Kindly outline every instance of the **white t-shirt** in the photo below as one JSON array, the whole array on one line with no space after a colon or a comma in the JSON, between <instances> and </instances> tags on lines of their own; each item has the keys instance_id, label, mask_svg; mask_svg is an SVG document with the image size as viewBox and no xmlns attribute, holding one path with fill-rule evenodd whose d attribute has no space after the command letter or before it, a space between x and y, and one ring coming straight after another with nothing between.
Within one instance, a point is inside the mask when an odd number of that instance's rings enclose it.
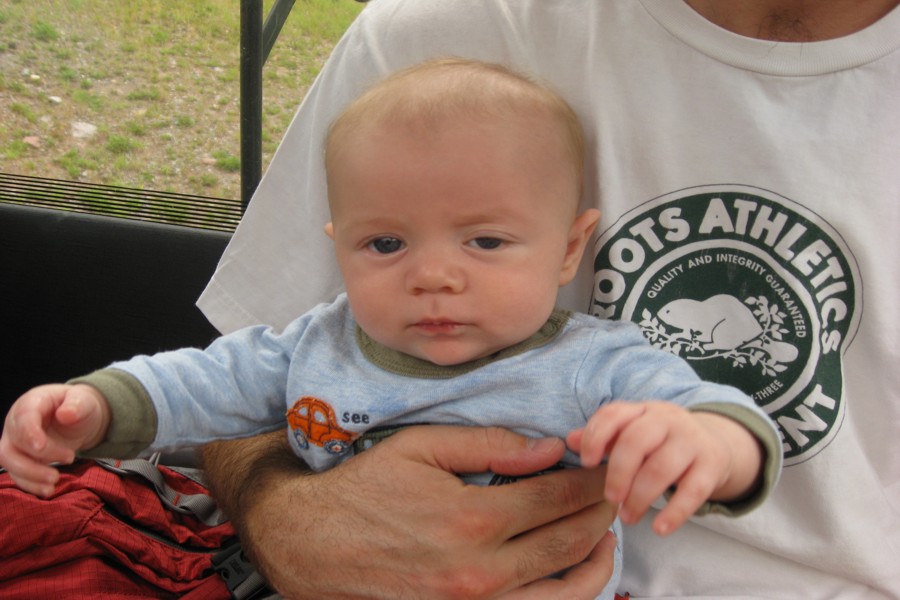
<instances>
[{"instance_id":1,"label":"white t-shirt","mask_svg":"<svg viewBox=\"0 0 900 600\"><path fill-rule=\"evenodd\" d=\"M351 27L304 101L199 305L221 331L262 322L280 327L317 302L332 298L342 289L330 242L321 229L328 219L321 149L325 128L338 111L381 75L432 56L455 55L507 63L548 83L564 95L582 117L589 145L585 202L604 212L600 235L577 280L560 294L562 306L637 321L654 343L690 359L702 376L744 387L781 426L787 467L768 504L740 520L701 517L666 539L652 535L647 520L625 532L625 574L620 590L638 598L900 598L900 320L896 306L900 277L900 8L855 35L817 43L776 43L741 37L712 25L679 0L373 0Z\"/></svg>"}]
</instances>

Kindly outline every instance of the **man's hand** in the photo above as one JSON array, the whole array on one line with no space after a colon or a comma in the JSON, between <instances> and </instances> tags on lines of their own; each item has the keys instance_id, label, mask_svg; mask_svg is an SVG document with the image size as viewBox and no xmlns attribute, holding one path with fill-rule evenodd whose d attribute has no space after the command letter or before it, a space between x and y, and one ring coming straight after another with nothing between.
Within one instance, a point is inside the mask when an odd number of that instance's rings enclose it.
<instances>
[{"instance_id":1,"label":"man's hand","mask_svg":"<svg viewBox=\"0 0 900 600\"><path fill-rule=\"evenodd\" d=\"M283 431L247 441L220 443L204 448L204 461L218 497L242 533L242 541L272 585L288 598L383 599L429 598L592 599L601 591L612 573L615 539L606 533L615 516L615 507L603 501L603 470L569 469L495 488L466 485L454 473L494 471L501 474L524 475L549 467L559 460L565 448L560 440L532 440L495 428L426 426L407 429L328 472L302 475L298 460L289 452ZM561 581L542 578L576 564Z\"/></svg>"}]
</instances>

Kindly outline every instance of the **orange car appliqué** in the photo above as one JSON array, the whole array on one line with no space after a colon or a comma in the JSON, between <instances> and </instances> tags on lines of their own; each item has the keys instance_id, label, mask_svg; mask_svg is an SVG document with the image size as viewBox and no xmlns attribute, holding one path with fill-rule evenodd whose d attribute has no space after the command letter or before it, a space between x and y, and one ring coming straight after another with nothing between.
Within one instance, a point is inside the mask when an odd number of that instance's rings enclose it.
<instances>
[{"instance_id":1,"label":"orange car appliqu\u00e9","mask_svg":"<svg viewBox=\"0 0 900 600\"><path fill-rule=\"evenodd\" d=\"M348 451L358 434L345 430L339 426L334 409L327 402L311 396L303 396L287 411L286 416L290 430L296 441L301 448L306 449L311 444L321 447L329 453L335 455L341 455Z\"/></svg>"}]
</instances>

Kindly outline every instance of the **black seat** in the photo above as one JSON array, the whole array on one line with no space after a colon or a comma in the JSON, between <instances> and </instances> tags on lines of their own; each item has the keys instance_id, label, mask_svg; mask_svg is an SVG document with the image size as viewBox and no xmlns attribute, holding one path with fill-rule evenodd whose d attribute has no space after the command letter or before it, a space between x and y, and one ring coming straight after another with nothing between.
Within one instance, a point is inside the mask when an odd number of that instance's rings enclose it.
<instances>
[{"instance_id":1,"label":"black seat","mask_svg":"<svg viewBox=\"0 0 900 600\"><path fill-rule=\"evenodd\" d=\"M225 232L0 203L0 329L4 351L0 364L0 416L4 416L10 404L24 391L37 384L66 380L139 353L149 353L185 346L205 346L218 334L194 304L210 277L231 235Z\"/></svg>"}]
</instances>

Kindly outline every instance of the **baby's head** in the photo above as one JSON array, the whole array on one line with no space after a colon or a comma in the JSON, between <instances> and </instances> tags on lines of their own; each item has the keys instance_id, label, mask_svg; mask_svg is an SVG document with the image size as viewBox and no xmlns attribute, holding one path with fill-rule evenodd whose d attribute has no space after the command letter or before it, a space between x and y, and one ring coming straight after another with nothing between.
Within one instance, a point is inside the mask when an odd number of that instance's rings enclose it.
<instances>
[{"instance_id":1,"label":"baby's head","mask_svg":"<svg viewBox=\"0 0 900 600\"><path fill-rule=\"evenodd\" d=\"M570 169L568 174L577 191L572 198L577 205L582 192L585 147L582 128L577 116L565 100L555 92L501 65L462 59L448 58L428 61L394 73L370 88L343 111L331 125L326 142L326 168L331 178L338 173L342 152L350 150L363 136L404 130L410 135L435 135L439 129L484 129L485 134L499 134L503 128L511 135L533 136L530 141L544 145L543 157L560 159L559 167ZM388 156L378 155L369 158L378 162L392 159Z\"/></svg>"},{"instance_id":2,"label":"baby's head","mask_svg":"<svg viewBox=\"0 0 900 600\"><path fill-rule=\"evenodd\" d=\"M389 347L438 364L455 364L487 356L530 337L544 324L554 308L558 287L571 281L599 214L594 209L577 214L582 189L584 145L580 124L572 109L557 94L503 67L458 59L435 60L399 72L378 83L353 103L333 123L327 139L325 156L332 221L325 229L334 240L339 263L355 318L370 337Z\"/></svg>"}]
</instances>

